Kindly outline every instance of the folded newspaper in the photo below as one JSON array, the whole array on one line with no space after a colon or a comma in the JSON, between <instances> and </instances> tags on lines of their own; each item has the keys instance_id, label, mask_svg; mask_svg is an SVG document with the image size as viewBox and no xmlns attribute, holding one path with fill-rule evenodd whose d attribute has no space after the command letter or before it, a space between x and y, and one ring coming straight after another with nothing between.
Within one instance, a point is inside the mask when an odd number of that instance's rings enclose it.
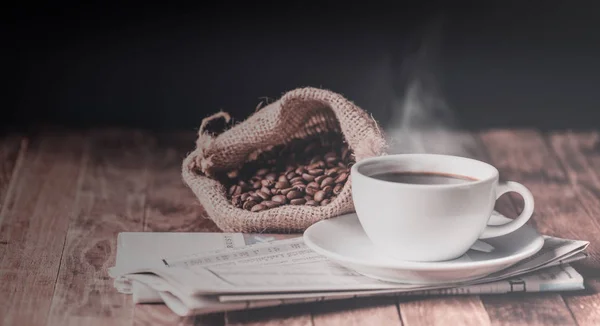
<instances>
[{"instance_id":1,"label":"folded newspaper","mask_svg":"<svg viewBox=\"0 0 600 326\"><path fill-rule=\"evenodd\" d=\"M126 233L119 233L116 265L109 270L118 292L132 294L134 303L163 303L180 316L239 310L299 303L370 296L490 294L516 292L568 291L584 289L583 277L569 264L587 257L585 250L590 242L544 236L544 246L534 255L515 264L510 267L477 280L463 283L430 286L384 282L364 276L330 261L313 251L304 244L301 234L285 235L273 234L207 233Z\"/></svg>"}]
</instances>

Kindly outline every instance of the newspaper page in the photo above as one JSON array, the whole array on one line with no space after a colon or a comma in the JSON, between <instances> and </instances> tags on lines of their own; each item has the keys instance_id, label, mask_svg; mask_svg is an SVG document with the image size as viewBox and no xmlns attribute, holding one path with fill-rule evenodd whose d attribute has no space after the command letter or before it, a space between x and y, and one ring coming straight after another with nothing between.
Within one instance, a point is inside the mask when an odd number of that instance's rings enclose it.
<instances>
[{"instance_id":1,"label":"newspaper page","mask_svg":"<svg viewBox=\"0 0 600 326\"><path fill-rule=\"evenodd\" d=\"M224 250L271 242L301 236L297 234L253 234L208 232L204 233L184 232L120 232L117 238L116 266L109 269L109 274L114 277L112 270L116 268L143 266L162 265L160 258L176 255L184 255L200 254L217 250ZM120 293L133 294L132 282L124 277L117 277L114 281L114 286ZM139 298L143 301L152 299L143 299L146 297L159 298L158 294L146 291L138 293L135 299Z\"/></svg>"},{"instance_id":2,"label":"newspaper page","mask_svg":"<svg viewBox=\"0 0 600 326\"><path fill-rule=\"evenodd\" d=\"M352 291L325 291L321 290L310 292L233 294L229 295L195 295L179 289L185 288L185 282L172 282L167 278L154 274L128 274L123 276L131 281L133 285L134 302L163 302L176 313L183 316L191 314L196 314L244 309L302 302L339 299L373 295L433 295L478 293L479 294L524 291L530 292L535 291L574 290L583 288L583 281L578 273L567 264L586 257L584 250L588 243L584 241L574 241L556 238L546 237L545 245L537 254L508 269L508 274L521 274L544 267L543 274L533 273L513 279L496 281L482 280L489 283L458 286L435 287L425 287L411 286L391 289ZM266 240L262 238L258 241L249 240L247 245L235 248L225 246L215 250L192 254L181 257L160 259L161 265L173 269L205 268L211 266L217 270L221 268L242 268L246 270L267 265L278 265L283 266L310 263L328 263L328 261L307 248L298 236L287 240ZM551 269L550 266L560 266L560 269ZM493 276L502 278L503 274ZM119 272L116 265L114 272ZM177 278L176 273L170 277Z\"/></svg>"},{"instance_id":3,"label":"newspaper page","mask_svg":"<svg viewBox=\"0 0 600 326\"><path fill-rule=\"evenodd\" d=\"M527 292L538 292L547 291L551 289L574 290L578 290L583 288L583 279L579 273L569 265L570 263L587 258L587 254L580 252L572 257L547 265L528 274L524 281L520 280L518 282L525 282L523 287L527 289ZM311 298L318 297L331 297L366 294L374 294L399 293L398 290L374 290L372 291L345 291L297 293L254 294L228 295L220 295L219 300L224 302L258 300L289 299ZM440 289L407 291L408 294L421 293L427 293L432 295L439 294L468 294L472 293L485 294L493 294L511 292L516 292L515 288L511 288L511 291L503 291L504 287L496 286L497 283L502 284L515 280L523 275L519 275L512 278L504 279L496 282L492 281L478 284L475 282L471 285L447 287ZM539 280L532 276L537 276L538 271L545 273L547 270L554 271L558 271L549 268L556 266L565 266L567 273L553 273L554 277L550 277ZM535 282L528 285L527 282Z\"/></svg>"},{"instance_id":4,"label":"newspaper page","mask_svg":"<svg viewBox=\"0 0 600 326\"><path fill-rule=\"evenodd\" d=\"M162 301L178 315L182 316L258 308L312 302L387 295L388 296L411 296L444 295L491 294L522 292L537 292L563 290L574 290L583 289L583 279L569 264L563 264L558 266L547 268L532 274L506 280L489 283L484 287L474 285L455 288L410 291L364 292L343 292L328 296L313 294L300 296L288 295L272 295L268 297L263 296L260 300L252 300L248 297L241 297L234 300L221 300L214 296L195 296L187 297L176 291L155 291Z\"/></svg>"},{"instance_id":5,"label":"newspaper page","mask_svg":"<svg viewBox=\"0 0 600 326\"><path fill-rule=\"evenodd\" d=\"M153 272L175 286L182 286L187 295L249 293L331 291L399 289L414 290L424 287L417 285L390 283L368 278L327 260L308 250L301 238L293 238L246 248L246 247L218 251L207 254L192 255L184 258L170 259L163 259L164 266L160 268L131 270L122 272ZM497 273L478 281L488 282L522 273L541 267L550 262L561 259L585 249L587 242L547 238L548 249L542 248L534 258L508 269L506 273ZM562 240L563 246L556 246L558 240Z\"/></svg>"}]
</instances>

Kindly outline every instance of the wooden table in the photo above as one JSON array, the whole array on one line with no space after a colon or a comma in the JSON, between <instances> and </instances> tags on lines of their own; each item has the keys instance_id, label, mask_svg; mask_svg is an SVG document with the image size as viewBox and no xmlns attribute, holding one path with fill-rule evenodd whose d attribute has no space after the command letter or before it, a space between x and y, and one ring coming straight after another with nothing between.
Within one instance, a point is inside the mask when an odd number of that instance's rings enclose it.
<instances>
[{"instance_id":1,"label":"wooden table","mask_svg":"<svg viewBox=\"0 0 600 326\"><path fill-rule=\"evenodd\" d=\"M181 161L194 144L194 133L150 133L132 130L105 130L71 131L44 130L31 135L8 134L0 139L0 325L58 325L201 324L306 325L551 325L600 325L600 132L540 132L533 130L491 130L474 133L459 132L443 136L443 140L425 142L426 151L466 155L492 163L499 168L502 177L521 182L531 189L536 199L536 212L530 223L544 234L590 241L590 258L574 265L586 279L586 289L580 292L414 298L390 299L359 299L202 316L181 319L163 305L133 305L130 297L117 293L106 270L114 264L117 233L125 231L219 231L205 216L191 192L181 181L180 172ZM503 196L496 208L504 214L515 217L522 204L518 197Z\"/></svg>"}]
</instances>

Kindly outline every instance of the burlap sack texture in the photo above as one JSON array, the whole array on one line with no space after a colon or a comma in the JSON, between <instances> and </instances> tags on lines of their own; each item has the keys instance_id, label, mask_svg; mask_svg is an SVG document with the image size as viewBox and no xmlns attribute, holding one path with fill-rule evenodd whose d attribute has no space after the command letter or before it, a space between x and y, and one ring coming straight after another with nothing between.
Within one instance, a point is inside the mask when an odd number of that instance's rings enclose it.
<instances>
[{"instance_id":1,"label":"burlap sack texture","mask_svg":"<svg viewBox=\"0 0 600 326\"><path fill-rule=\"evenodd\" d=\"M206 133L204 129L209 121L216 118L222 118L229 122L229 115L221 112L203 120L199 130L196 149L185 158L182 165L182 176L184 181L194 193L210 218L224 232L260 233L277 232L285 233L302 232L309 226L318 221L355 211L351 196L351 177L346 183L342 191L334 201L327 205L318 207L285 205L259 212L252 212L233 206L226 196L227 190L223 184L211 178L217 173L241 167L246 162L256 159L259 153L267 147L285 143L294 138L301 138L323 132L333 130L342 133L357 162L365 158L384 155L387 145L383 133L372 118L363 110L339 94L327 90L314 88L299 88L286 93L278 100L266 106L249 117L244 121L216 136Z\"/></svg>"}]
</instances>

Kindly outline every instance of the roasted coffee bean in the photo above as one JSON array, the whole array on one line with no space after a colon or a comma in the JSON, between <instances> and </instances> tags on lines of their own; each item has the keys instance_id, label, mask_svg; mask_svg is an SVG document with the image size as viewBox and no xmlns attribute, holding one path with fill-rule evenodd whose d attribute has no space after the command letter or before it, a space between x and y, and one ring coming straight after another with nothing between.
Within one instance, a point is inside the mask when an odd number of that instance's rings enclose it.
<instances>
[{"instance_id":1,"label":"roasted coffee bean","mask_svg":"<svg viewBox=\"0 0 600 326\"><path fill-rule=\"evenodd\" d=\"M352 151L337 133L330 133L319 127L315 127L314 132L321 133L310 140L294 139L284 145L270 146L264 149L261 154L252 155L247 165L240 168L226 171L223 179L226 185L228 197L232 205L248 210L260 211L288 204L313 206L326 205L333 201L343 191L345 183L349 180L350 173L349 169L353 163Z\"/></svg>"},{"instance_id":2,"label":"roasted coffee bean","mask_svg":"<svg viewBox=\"0 0 600 326\"><path fill-rule=\"evenodd\" d=\"M310 175L315 176L315 177L323 174L324 172L324 170L322 169L309 169L308 172Z\"/></svg>"},{"instance_id":3,"label":"roasted coffee bean","mask_svg":"<svg viewBox=\"0 0 600 326\"><path fill-rule=\"evenodd\" d=\"M324 200L326 196L326 194L322 189L314 194L314 199L316 202L320 202Z\"/></svg>"},{"instance_id":4,"label":"roasted coffee bean","mask_svg":"<svg viewBox=\"0 0 600 326\"><path fill-rule=\"evenodd\" d=\"M327 161L328 159L332 159L333 158L337 159L337 154L334 152L329 152L324 155L324 159Z\"/></svg>"},{"instance_id":5,"label":"roasted coffee bean","mask_svg":"<svg viewBox=\"0 0 600 326\"><path fill-rule=\"evenodd\" d=\"M268 200L272 197L271 196L270 192L268 193L261 191L260 191L256 194L264 200Z\"/></svg>"},{"instance_id":6,"label":"roasted coffee bean","mask_svg":"<svg viewBox=\"0 0 600 326\"><path fill-rule=\"evenodd\" d=\"M320 189L319 183L316 180L307 184L307 188L312 188L318 190Z\"/></svg>"},{"instance_id":7,"label":"roasted coffee bean","mask_svg":"<svg viewBox=\"0 0 600 326\"><path fill-rule=\"evenodd\" d=\"M295 189L291 187L290 188L282 189L281 192L282 195L286 195L291 191Z\"/></svg>"},{"instance_id":8,"label":"roasted coffee bean","mask_svg":"<svg viewBox=\"0 0 600 326\"><path fill-rule=\"evenodd\" d=\"M261 181L261 185L265 187L272 187L274 184L275 183L271 180L264 179Z\"/></svg>"},{"instance_id":9,"label":"roasted coffee bean","mask_svg":"<svg viewBox=\"0 0 600 326\"><path fill-rule=\"evenodd\" d=\"M298 184L293 185L293 188L298 191L303 192L305 191L306 187L306 185L302 183L298 183Z\"/></svg>"},{"instance_id":10,"label":"roasted coffee bean","mask_svg":"<svg viewBox=\"0 0 600 326\"><path fill-rule=\"evenodd\" d=\"M291 178L290 183L293 184L299 182L303 183L304 181L305 180L301 177L296 177L292 179Z\"/></svg>"},{"instance_id":11,"label":"roasted coffee bean","mask_svg":"<svg viewBox=\"0 0 600 326\"><path fill-rule=\"evenodd\" d=\"M341 173L334 181L337 185L338 184L342 183L346 181L348 177L348 174L344 172L345 173Z\"/></svg>"},{"instance_id":12,"label":"roasted coffee bean","mask_svg":"<svg viewBox=\"0 0 600 326\"><path fill-rule=\"evenodd\" d=\"M339 183L341 184L337 184L333 189L333 194L338 195L342 192L343 188L343 184Z\"/></svg>"},{"instance_id":13,"label":"roasted coffee bean","mask_svg":"<svg viewBox=\"0 0 600 326\"><path fill-rule=\"evenodd\" d=\"M326 165L325 161L321 160L313 164L309 165L308 169L309 168L316 169L322 169L326 167Z\"/></svg>"},{"instance_id":14,"label":"roasted coffee bean","mask_svg":"<svg viewBox=\"0 0 600 326\"><path fill-rule=\"evenodd\" d=\"M320 185L321 182L326 178L328 177L326 175L322 175L317 177L316 177L314 181L318 183Z\"/></svg>"},{"instance_id":15,"label":"roasted coffee bean","mask_svg":"<svg viewBox=\"0 0 600 326\"><path fill-rule=\"evenodd\" d=\"M337 178L337 172L336 168L330 168L332 169L327 169L324 174L327 176L335 178L336 176Z\"/></svg>"},{"instance_id":16,"label":"roasted coffee bean","mask_svg":"<svg viewBox=\"0 0 600 326\"><path fill-rule=\"evenodd\" d=\"M306 199L302 198L296 198L298 199L293 199L289 202L293 205L302 205L306 203Z\"/></svg>"},{"instance_id":17,"label":"roasted coffee bean","mask_svg":"<svg viewBox=\"0 0 600 326\"><path fill-rule=\"evenodd\" d=\"M306 181L308 182L312 182L315 178L316 177L312 175L307 173L303 173L305 174L302 174L302 178Z\"/></svg>"},{"instance_id":18,"label":"roasted coffee bean","mask_svg":"<svg viewBox=\"0 0 600 326\"><path fill-rule=\"evenodd\" d=\"M320 168L320 165L316 163L312 164L311 164L307 166L307 170L312 170Z\"/></svg>"},{"instance_id":19,"label":"roasted coffee bean","mask_svg":"<svg viewBox=\"0 0 600 326\"><path fill-rule=\"evenodd\" d=\"M276 183L274 187L278 189L283 189L288 188L290 187L290 183L286 180L282 181L280 181Z\"/></svg>"},{"instance_id":20,"label":"roasted coffee bean","mask_svg":"<svg viewBox=\"0 0 600 326\"><path fill-rule=\"evenodd\" d=\"M271 198L272 201L277 202L283 204L287 203L287 200L286 196L282 195L276 195Z\"/></svg>"},{"instance_id":21,"label":"roasted coffee bean","mask_svg":"<svg viewBox=\"0 0 600 326\"><path fill-rule=\"evenodd\" d=\"M309 164L311 165L317 163L317 162L322 161L322 157L320 155L316 155L318 156L315 156L310 160Z\"/></svg>"},{"instance_id":22,"label":"roasted coffee bean","mask_svg":"<svg viewBox=\"0 0 600 326\"><path fill-rule=\"evenodd\" d=\"M314 188L316 187L309 187L307 184L307 187L305 189L305 193L312 196L318 191L319 191L319 188L318 187Z\"/></svg>"},{"instance_id":23,"label":"roasted coffee bean","mask_svg":"<svg viewBox=\"0 0 600 326\"><path fill-rule=\"evenodd\" d=\"M319 206L319 203L317 201L313 200L308 200L305 204L305 205L310 206Z\"/></svg>"},{"instance_id":24,"label":"roasted coffee bean","mask_svg":"<svg viewBox=\"0 0 600 326\"><path fill-rule=\"evenodd\" d=\"M251 200L247 201L243 204L243 209L249 210L254 206L258 204L255 201Z\"/></svg>"},{"instance_id":25,"label":"roasted coffee bean","mask_svg":"<svg viewBox=\"0 0 600 326\"><path fill-rule=\"evenodd\" d=\"M227 176L231 179L235 179L239 177L239 170L232 170L227 173Z\"/></svg>"},{"instance_id":26,"label":"roasted coffee bean","mask_svg":"<svg viewBox=\"0 0 600 326\"><path fill-rule=\"evenodd\" d=\"M297 190L293 190L289 192L288 192L286 196L286 198L290 200L299 198L303 196L302 192Z\"/></svg>"},{"instance_id":27,"label":"roasted coffee bean","mask_svg":"<svg viewBox=\"0 0 600 326\"><path fill-rule=\"evenodd\" d=\"M260 203L268 208L273 208L277 207L281 205L282 204L274 201L266 201L262 203Z\"/></svg>"},{"instance_id":28,"label":"roasted coffee bean","mask_svg":"<svg viewBox=\"0 0 600 326\"><path fill-rule=\"evenodd\" d=\"M251 209L252 212L257 212L265 210L268 207L262 204L258 204L254 206Z\"/></svg>"},{"instance_id":29,"label":"roasted coffee bean","mask_svg":"<svg viewBox=\"0 0 600 326\"><path fill-rule=\"evenodd\" d=\"M265 176L268 172L269 174L269 169L265 168L262 168L255 172L257 173L254 173L258 176Z\"/></svg>"},{"instance_id":30,"label":"roasted coffee bean","mask_svg":"<svg viewBox=\"0 0 600 326\"><path fill-rule=\"evenodd\" d=\"M232 185L229 190L229 194L230 196L241 195L242 189L239 185Z\"/></svg>"},{"instance_id":31,"label":"roasted coffee bean","mask_svg":"<svg viewBox=\"0 0 600 326\"><path fill-rule=\"evenodd\" d=\"M327 186L330 186L334 184L334 179L330 177L326 177L325 180L324 178L320 184L321 188L323 188Z\"/></svg>"}]
</instances>

